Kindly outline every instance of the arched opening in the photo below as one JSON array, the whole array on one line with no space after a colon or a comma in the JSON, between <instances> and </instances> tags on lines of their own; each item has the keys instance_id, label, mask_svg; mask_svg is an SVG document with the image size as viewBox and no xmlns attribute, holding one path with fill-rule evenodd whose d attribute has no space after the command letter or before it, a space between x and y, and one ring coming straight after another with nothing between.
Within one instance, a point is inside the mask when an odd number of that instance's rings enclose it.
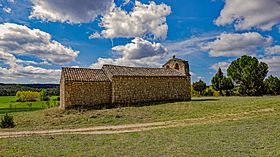
<instances>
[{"instance_id":1,"label":"arched opening","mask_svg":"<svg viewBox=\"0 0 280 157\"><path fill-rule=\"evenodd\" d=\"M179 70L179 66L177 62L175 65L175 69L178 70Z\"/></svg>"},{"instance_id":2,"label":"arched opening","mask_svg":"<svg viewBox=\"0 0 280 157\"><path fill-rule=\"evenodd\" d=\"M168 64L166 67L168 70L170 68Z\"/></svg>"}]
</instances>

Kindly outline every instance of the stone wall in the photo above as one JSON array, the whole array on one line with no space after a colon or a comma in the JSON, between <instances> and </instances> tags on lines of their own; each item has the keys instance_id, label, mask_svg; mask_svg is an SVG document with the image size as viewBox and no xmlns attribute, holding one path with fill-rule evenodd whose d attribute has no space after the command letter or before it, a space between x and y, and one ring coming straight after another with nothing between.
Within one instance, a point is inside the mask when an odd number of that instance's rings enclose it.
<instances>
[{"instance_id":1,"label":"stone wall","mask_svg":"<svg viewBox=\"0 0 280 157\"><path fill-rule=\"evenodd\" d=\"M65 102L65 87L64 89L65 85L65 82L63 77L61 77L60 82L60 107L64 108Z\"/></svg>"},{"instance_id":2,"label":"stone wall","mask_svg":"<svg viewBox=\"0 0 280 157\"><path fill-rule=\"evenodd\" d=\"M180 100L191 100L190 85L190 77L113 77L112 86L112 103L133 103L144 102L157 101Z\"/></svg>"},{"instance_id":3,"label":"stone wall","mask_svg":"<svg viewBox=\"0 0 280 157\"><path fill-rule=\"evenodd\" d=\"M61 88L64 88L65 93L63 93L65 97L64 101L64 105L63 103L62 106L67 108L77 106L93 106L103 104L110 104L111 102L111 83L109 82L65 82L64 87Z\"/></svg>"}]
</instances>

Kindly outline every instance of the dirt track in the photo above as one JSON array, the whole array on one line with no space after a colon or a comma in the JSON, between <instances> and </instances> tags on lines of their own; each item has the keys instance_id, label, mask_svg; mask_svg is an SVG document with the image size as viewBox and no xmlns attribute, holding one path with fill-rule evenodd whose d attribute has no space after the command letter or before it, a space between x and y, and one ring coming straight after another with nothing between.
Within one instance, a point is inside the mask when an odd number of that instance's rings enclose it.
<instances>
[{"instance_id":1,"label":"dirt track","mask_svg":"<svg viewBox=\"0 0 280 157\"><path fill-rule=\"evenodd\" d=\"M87 135L96 134L112 134L125 133L145 131L149 130L158 129L177 127L183 126L200 125L216 123L218 123L226 121L232 121L239 120L247 118L250 118L257 115L269 113L273 112L276 110L273 108L265 108L267 109L262 109L246 112L235 114L224 114L199 118L188 119L180 120L169 121L159 122L148 123L136 124L118 125L114 126L101 126L84 128L70 129L45 130L39 131L29 131L7 132L0 132L0 138L12 138L28 136L41 135L54 135L77 134L83 134Z\"/></svg>"}]
</instances>

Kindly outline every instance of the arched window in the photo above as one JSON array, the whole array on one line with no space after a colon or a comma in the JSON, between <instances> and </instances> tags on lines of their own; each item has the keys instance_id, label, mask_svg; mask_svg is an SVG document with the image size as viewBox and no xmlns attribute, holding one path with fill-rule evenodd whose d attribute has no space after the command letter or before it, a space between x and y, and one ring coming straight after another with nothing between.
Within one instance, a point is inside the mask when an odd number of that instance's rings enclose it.
<instances>
[{"instance_id":1,"label":"arched window","mask_svg":"<svg viewBox=\"0 0 280 157\"><path fill-rule=\"evenodd\" d=\"M166 67L168 70L170 68L168 64Z\"/></svg>"},{"instance_id":2,"label":"arched window","mask_svg":"<svg viewBox=\"0 0 280 157\"><path fill-rule=\"evenodd\" d=\"M179 70L179 66L177 62L175 65L175 69L178 70Z\"/></svg>"}]
</instances>

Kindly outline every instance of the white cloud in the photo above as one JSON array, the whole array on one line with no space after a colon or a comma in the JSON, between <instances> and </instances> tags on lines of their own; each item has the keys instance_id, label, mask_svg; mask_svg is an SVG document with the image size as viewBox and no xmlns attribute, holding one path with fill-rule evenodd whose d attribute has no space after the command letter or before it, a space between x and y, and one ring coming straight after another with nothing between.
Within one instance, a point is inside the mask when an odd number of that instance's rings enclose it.
<instances>
[{"instance_id":1,"label":"white cloud","mask_svg":"<svg viewBox=\"0 0 280 157\"><path fill-rule=\"evenodd\" d=\"M94 33L89 36L89 39L92 39L101 38L101 35L97 32Z\"/></svg>"},{"instance_id":2,"label":"white cloud","mask_svg":"<svg viewBox=\"0 0 280 157\"><path fill-rule=\"evenodd\" d=\"M168 42L163 43L163 44L168 50L170 52L180 56L184 55L188 55L199 52L202 52L201 46L202 47L204 43L208 42L211 40L216 39L216 35L206 35L208 36L192 37L192 38L180 41L176 41Z\"/></svg>"},{"instance_id":3,"label":"white cloud","mask_svg":"<svg viewBox=\"0 0 280 157\"><path fill-rule=\"evenodd\" d=\"M220 62L213 64L211 67L211 69L218 71L218 70L220 67L222 71L225 72L226 72L227 68L229 67L231 63L229 62Z\"/></svg>"},{"instance_id":4,"label":"white cloud","mask_svg":"<svg viewBox=\"0 0 280 157\"><path fill-rule=\"evenodd\" d=\"M159 43L152 43L146 40L137 37L131 41L133 42L126 45L116 46L112 48L112 49L115 53L120 54L126 59L139 59L152 56L162 55L167 54L168 50Z\"/></svg>"},{"instance_id":5,"label":"white cloud","mask_svg":"<svg viewBox=\"0 0 280 157\"><path fill-rule=\"evenodd\" d=\"M37 82L44 83L57 83L59 79L60 70L56 69L51 69L40 67L38 65L50 65L49 61L56 64L62 64L69 63L75 60L79 52L71 49L64 46L58 42L51 39L51 35L45 32L41 31L37 29L31 29L25 26L14 24L9 23L5 23L0 25L0 82L11 82L32 83ZM20 56L32 56L37 58L41 60L40 62L32 60L24 60L17 58Z\"/></svg>"},{"instance_id":6,"label":"white cloud","mask_svg":"<svg viewBox=\"0 0 280 157\"><path fill-rule=\"evenodd\" d=\"M18 59L13 55L8 53L6 53L0 50L0 64L1 62L5 65L7 65L7 67L1 67L0 65L0 79L1 83L3 81L7 82L12 80L14 82L25 82L26 84L26 81L31 82L37 79L44 81L51 82L57 82L59 78L60 70L52 69L46 69L39 67L35 67L28 64L32 64L36 65L41 64L45 64L44 62L40 63L39 63L32 61L26 61Z\"/></svg>"},{"instance_id":7,"label":"white cloud","mask_svg":"<svg viewBox=\"0 0 280 157\"><path fill-rule=\"evenodd\" d=\"M7 7L4 7L3 10L4 12L10 14L12 11L12 9Z\"/></svg>"},{"instance_id":8,"label":"white cloud","mask_svg":"<svg viewBox=\"0 0 280 157\"><path fill-rule=\"evenodd\" d=\"M271 55L273 55L280 54L280 45L274 45L276 46L266 48L265 51L266 49L266 54Z\"/></svg>"},{"instance_id":9,"label":"white cloud","mask_svg":"<svg viewBox=\"0 0 280 157\"><path fill-rule=\"evenodd\" d=\"M275 75L279 77L280 77L280 56L267 56L269 57L265 57L259 60L266 63L269 65L269 75Z\"/></svg>"},{"instance_id":10,"label":"white cloud","mask_svg":"<svg viewBox=\"0 0 280 157\"><path fill-rule=\"evenodd\" d=\"M32 11L30 17L31 18L35 18L40 19L44 21L54 21L70 23L78 24L79 23L85 23L89 22L94 21L97 16L102 15L103 15L109 11L113 4L113 0L78 0L80 1L74 0L32 0L33 5L32 7Z\"/></svg>"},{"instance_id":11,"label":"white cloud","mask_svg":"<svg viewBox=\"0 0 280 157\"><path fill-rule=\"evenodd\" d=\"M201 47L205 50L209 51L209 55L213 57L224 56L239 56L247 54L254 54L258 49L260 47L266 46L272 42L272 38L270 37L264 37L258 33L256 32L250 32L248 33L244 33L240 34L236 33L227 33L229 34L224 33L219 36L218 36L216 40L212 42L210 42L205 46Z\"/></svg>"},{"instance_id":12,"label":"white cloud","mask_svg":"<svg viewBox=\"0 0 280 157\"><path fill-rule=\"evenodd\" d=\"M45 61L49 61L58 64L62 64L69 63L75 60L79 53L79 51L75 51L70 48L64 46L58 42L51 39L51 35L38 29L31 29L25 26L9 23L0 24L0 49L5 52L18 55L28 55L26 56L32 55L37 57Z\"/></svg>"},{"instance_id":13,"label":"white cloud","mask_svg":"<svg viewBox=\"0 0 280 157\"><path fill-rule=\"evenodd\" d=\"M128 4L128 3L132 1L130 0L122 0L124 1L123 4L124 5Z\"/></svg>"},{"instance_id":14,"label":"white cloud","mask_svg":"<svg viewBox=\"0 0 280 157\"><path fill-rule=\"evenodd\" d=\"M7 2L14 3L15 3L15 0L7 0Z\"/></svg>"},{"instance_id":15,"label":"white cloud","mask_svg":"<svg viewBox=\"0 0 280 157\"><path fill-rule=\"evenodd\" d=\"M34 83L35 80L41 81L39 82L42 83L46 82L51 83L57 83L59 79L60 74L60 70L54 69L45 69L40 67L28 66L17 65L17 66L10 68L6 68L0 67L0 76L1 74L0 81L2 82L6 82L10 83L13 82L30 83Z\"/></svg>"},{"instance_id":16,"label":"white cloud","mask_svg":"<svg viewBox=\"0 0 280 157\"><path fill-rule=\"evenodd\" d=\"M118 7L114 7L111 12L103 16L101 20L102 20L100 25L105 29L101 32L101 36L105 38L122 38L143 37L151 39L165 39L167 35L168 27L166 22L166 18L171 12L171 8L165 4L158 5L152 1L148 4L143 4L137 0L133 9L131 12L127 12Z\"/></svg>"},{"instance_id":17,"label":"white cloud","mask_svg":"<svg viewBox=\"0 0 280 157\"><path fill-rule=\"evenodd\" d=\"M273 26L278 25L280 24L280 0L226 0L225 5L219 16L215 22L218 25L234 24L235 28L241 30L253 28L258 28L264 30L270 30Z\"/></svg>"},{"instance_id":18,"label":"white cloud","mask_svg":"<svg viewBox=\"0 0 280 157\"><path fill-rule=\"evenodd\" d=\"M168 53L166 48L164 48L161 44L157 43L152 43L141 38L135 38L135 39L131 41L133 42L126 45L113 47L112 49L114 53L115 53L121 56L118 58L99 58L97 62L91 65L92 68L100 68L102 65L107 64L120 65L127 66L131 66L152 67L158 67L161 65L160 63L162 60L167 54Z\"/></svg>"}]
</instances>

